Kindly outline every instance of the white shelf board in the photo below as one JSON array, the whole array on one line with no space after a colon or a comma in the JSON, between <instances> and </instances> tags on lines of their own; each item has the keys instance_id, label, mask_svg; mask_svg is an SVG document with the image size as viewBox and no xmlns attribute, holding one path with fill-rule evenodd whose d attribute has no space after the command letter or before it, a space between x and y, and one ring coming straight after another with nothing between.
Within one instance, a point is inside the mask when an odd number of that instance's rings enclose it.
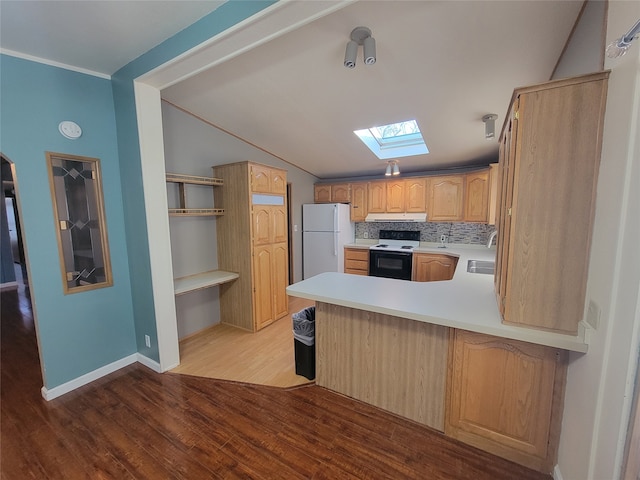
<instances>
[{"instance_id":1,"label":"white shelf board","mask_svg":"<svg viewBox=\"0 0 640 480\"><path fill-rule=\"evenodd\" d=\"M214 270L174 279L174 291L176 296L202 289L218 285L232 281L238 278L240 274L221 270Z\"/></svg>"}]
</instances>

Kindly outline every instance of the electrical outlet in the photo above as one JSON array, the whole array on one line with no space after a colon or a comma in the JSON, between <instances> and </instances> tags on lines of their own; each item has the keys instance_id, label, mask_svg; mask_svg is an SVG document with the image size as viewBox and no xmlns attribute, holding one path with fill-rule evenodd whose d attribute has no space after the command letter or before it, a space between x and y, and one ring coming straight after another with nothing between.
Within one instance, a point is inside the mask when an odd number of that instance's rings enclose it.
<instances>
[{"instance_id":1,"label":"electrical outlet","mask_svg":"<svg viewBox=\"0 0 640 480\"><path fill-rule=\"evenodd\" d=\"M447 242L447 236L448 235L442 234L440 238L440 242L443 244Z\"/></svg>"},{"instance_id":2,"label":"electrical outlet","mask_svg":"<svg viewBox=\"0 0 640 480\"><path fill-rule=\"evenodd\" d=\"M365 231L363 234L364 239L368 239L369 235L368 232Z\"/></svg>"},{"instance_id":3,"label":"electrical outlet","mask_svg":"<svg viewBox=\"0 0 640 480\"><path fill-rule=\"evenodd\" d=\"M150 348L151 346L150 337L149 335L145 335L145 344L147 348Z\"/></svg>"}]
</instances>

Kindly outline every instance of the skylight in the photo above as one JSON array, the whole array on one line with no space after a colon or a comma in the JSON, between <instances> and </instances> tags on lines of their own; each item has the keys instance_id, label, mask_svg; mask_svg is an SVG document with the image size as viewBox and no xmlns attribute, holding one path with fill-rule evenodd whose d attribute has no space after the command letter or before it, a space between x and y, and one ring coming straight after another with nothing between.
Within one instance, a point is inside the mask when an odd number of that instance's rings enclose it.
<instances>
[{"instance_id":1,"label":"skylight","mask_svg":"<svg viewBox=\"0 0 640 480\"><path fill-rule=\"evenodd\" d=\"M404 157L422 154L428 154L429 152L416 121L414 120L407 121L360 130L353 131L369 149L380 159L386 159Z\"/></svg>"}]
</instances>

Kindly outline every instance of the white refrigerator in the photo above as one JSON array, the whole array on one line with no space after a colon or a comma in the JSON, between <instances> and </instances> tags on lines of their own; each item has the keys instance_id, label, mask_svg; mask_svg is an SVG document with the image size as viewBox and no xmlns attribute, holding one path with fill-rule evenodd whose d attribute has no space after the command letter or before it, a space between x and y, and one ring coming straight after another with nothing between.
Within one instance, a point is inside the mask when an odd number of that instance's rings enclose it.
<instances>
[{"instance_id":1,"label":"white refrigerator","mask_svg":"<svg viewBox=\"0 0 640 480\"><path fill-rule=\"evenodd\" d=\"M353 243L355 238L355 225L350 219L350 206L346 204L335 203L333 204L304 204L302 214L303 234L303 278L306 279L324 272L344 272L344 244Z\"/></svg>"}]
</instances>

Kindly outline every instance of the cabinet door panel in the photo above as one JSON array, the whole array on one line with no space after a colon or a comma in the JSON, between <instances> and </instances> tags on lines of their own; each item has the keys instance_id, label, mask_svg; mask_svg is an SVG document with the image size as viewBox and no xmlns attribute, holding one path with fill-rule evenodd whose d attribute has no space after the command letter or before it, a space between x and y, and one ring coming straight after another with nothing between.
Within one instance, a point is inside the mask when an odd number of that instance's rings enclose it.
<instances>
[{"instance_id":1,"label":"cabinet door panel","mask_svg":"<svg viewBox=\"0 0 640 480\"><path fill-rule=\"evenodd\" d=\"M452 340L450 363L450 380L445 433L460 440L538 470L551 469L555 453L549 450L550 434L556 430L552 425L555 401L557 402L556 389L561 391L564 385L557 385L557 378L565 379L562 373L556 378L557 371L563 358L558 350L548 347L460 330L456 330Z\"/></svg>"},{"instance_id":2,"label":"cabinet door panel","mask_svg":"<svg viewBox=\"0 0 640 480\"><path fill-rule=\"evenodd\" d=\"M429 221L454 221L461 220L463 216L463 194L464 182L462 176L443 176L429 179L429 201L428 205L429 213Z\"/></svg>"},{"instance_id":3,"label":"cabinet door panel","mask_svg":"<svg viewBox=\"0 0 640 480\"><path fill-rule=\"evenodd\" d=\"M288 237L287 213L284 206L271 206L272 228L271 243L277 243L286 242Z\"/></svg>"},{"instance_id":4,"label":"cabinet door panel","mask_svg":"<svg viewBox=\"0 0 640 480\"><path fill-rule=\"evenodd\" d=\"M351 189L351 221L356 222L360 222L364 221L368 212L367 207L367 183L353 183Z\"/></svg>"},{"instance_id":5,"label":"cabinet door panel","mask_svg":"<svg viewBox=\"0 0 640 480\"><path fill-rule=\"evenodd\" d=\"M333 184L331 187L331 201L334 203L348 203L351 201L350 188L350 184Z\"/></svg>"},{"instance_id":6,"label":"cabinet door panel","mask_svg":"<svg viewBox=\"0 0 640 480\"><path fill-rule=\"evenodd\" d=\"M288 284L288 250L286 242L273 245L273 276L274 300L273 304L274 310L274 319L280 318L288 313L288 297L286 291Z\"/></svg>"},{"instance_id":7,"label":"cabinet door panel","mask_svg":"<svg viewBox=\"0 0 640 480\"><path fill-rule=\"evenodd\" d=\"M250 167L251 175L251 191L258 193L271 193L271 169L263 165L252 164Z\"/></svg>"},{"instance_id":8,"label":"cabinet door panel","mask_svg":"<svg viewBox=\"0 0 640 480\"><path fill-rule=\"evenodd\" d=\"M464 221L469 222L479 222L486 223L488 219L489 185L489 171L479 172L480 173L467 174L465 181L465 202Z\"/></svg>"},{"instance_id":9,"label":"cabinet door panel","mask_svg":"<svg viewBox=\"0 0 640 480\"><path fill-rule=\"evenodd\" d=\"M314 185L314 203L331 203L331 185Z\"/></svg>"},{"instance_id":10,"label":"cabinet door panel","mask_svg":"<svg viewBox=\"0 0 640 480\"><path fill-rule=\"evenodd\" d=\"M368 189L368 213L385 213L386 209L386 182L369 182L367 187Z\"/></svg>"},{"instance_id":11,"label":"cabinet door panel","mask_svg":"<svg viewBox=\"0 0 640 480\"><path fill-rule=\"evenodd\" d=\"M406 212L426 212L426 179L408 179L405 183L405 198Z\"/></svg>"},{"instance_id":12,"label":"cabinet door panel","mask_svg":"<svg viewBox=\"0 0 640 480\"><path fill-rule=\"evenodd\" d=\"M272 275L273 256L272 247L268 245L256 247L254 250L253 263L253 276L254 314L254 323L256 330L273 321L274 319L274 311L273 300L274 302Z\"/></svg>"},{"instance_id":13,"label":"cabinet door panel","mask_svg":"<svg viewBox=\"0 0 640 480\"><path fill-rule=\"evenodd\" d=\"M457 263L457 259L447 255L431 254L424 254L418 253L413 255L413 269L412 280L420 282L451 280L455 271Z\"/></svg>"},{"instance_id":14,"label":"cabinet door panel","mask_svg":"<svg viewBox=\"0 0 640 480\"><path fill-rule=\"evenodd\" d=\"M405 181L389 181L386 186L386 212L393 213L401 213L405 212Z\"/></svg>"},{"instance_id":15,"label":"cabinet door panel","mask_svg":"<svg viewBox=\"0 0 640 480\"><path fill-rule=\"evenodd\" d=\"M270 183L271 193L278 194L286 194L286 172L280 171L273 168L270 173L271 178Z\"/></svg>"},{"instance_id":16,"label":"cabinet door panel","mask_svg":"<svg viewBox=\"0 0 640 480\"><path fill-rule=\"evenodd\" d=\"M253 245L266 245L271 243L272 220L271 206L258 205L253 207Z\"/></svg>"}]
</instances>

